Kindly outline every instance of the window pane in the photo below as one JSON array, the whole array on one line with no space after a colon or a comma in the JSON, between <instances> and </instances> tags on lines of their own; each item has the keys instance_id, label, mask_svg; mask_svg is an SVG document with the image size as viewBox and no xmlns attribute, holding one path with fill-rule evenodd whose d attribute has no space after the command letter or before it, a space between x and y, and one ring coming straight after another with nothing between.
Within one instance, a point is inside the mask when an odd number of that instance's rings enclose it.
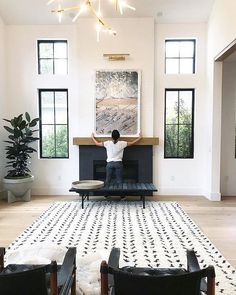
<instances>
[{"instance_id":1,"label":"window pane","mask_svg":"<svg viewBox=\"0 0 236 295\"><path fill-rule=\"evenodd\" d=\"M47 59L45 60L43 59L39 61L40 65L40 74L53 74L53 60L51 59Z\"/></svg>"},{"instance_id":2,"label":"window pane","mask_svg":"<svg viewBox=\"0 0 236 295\"><path fill-rule=\"evenodd\" d=\"M67 61L68 55L67 42L65 41L52 40L46 42L42 41L38 41L39 51L39 62L38 60L39 66L39 74L63 74L63 75L67 74L68 70L68 59Z\"/></svg>"},{"instance_id":3,"label":"window pane","mask_svg":"<svg viewBox=\"0 0 236 295\"><path fill-rule=\"evenodd\" d=\"M46 43L42 42L44 43L39 43L39 57L42 58L53 58L53 43Z\"/></svg>"},{"instance_id":4,"label":"window pane","mask_svg":"<svg viewBox=\"0 0 236 295\"><path fill-rule=\"evenodd\" d=\"M179 72L179 59L166 59L166 74L178 74Z\"/></svg>"},{"instance_id":5,"label":"window pane","mask_svg":"<svg viewBox=\"0 0 236 295\"><path fill-rule=\"evenodd\" d=\"M45 158L69 158L68 141L68 101L67 99L68 95L68 91L64 89L53 89L51 90L39 90L40 100L40 132L41 136L40 147L40 157Z\"/></svg>"},{"instance_id":6,"label":"window pane","mask_svg":"<svg viewBox=\"0 0 236 295\"><path fill-rule=\"evenodd\" d=\"M56 124L67 124L67 93L65 92L59 91L55 93L55 100L56 118Z\"/></svg>"},{"instance_id":7,"label":"window pane","mask_svg":"<svg viewBox=\"0 0 236 295\"><path fill-rule=\"evenodd\" d=\"M184 89L174 90L166 90L165 118L165 131L164 154L165 158L193 158L193 113L194 91L193 89L183 90Z\"/></svg>"},{"instance_id":8,"label":"window pane","mask_svg":"<svg viewBox=\"0 0 236 295\"><path fill-rule=\"evenodd\" d=\"M166 57L179 57L179 41L166 41Z\"/></svg>"},{"instance_id":9,"label":"window pane","mask_svg":"<svg viewBox=\"0 0 236 295\"><path fill-rule=\"evenodd\" d=\"M178 126L176 125L166 125L165 145L165 157L173 157L173 158L178 156L177 149L178 151Z\"/></svg>"},{"instance_id":10,"label":"window pane","mask_svg":"<svg viewBox=\"0 0 236 295\"><path fill-rule=\"evenodd\" d=\"M55 157L55 141L54 130L54 126L42 125L42 157Z\"/></svg>"},{"instance_id":11,"label":"window pane","mask_svg":"<svg viewBox=\"0 0 236 295\"><path fill-rule=\"evenodd\" d=\"M54 58L67 58L67 43L65 42L55 42L54 45Z\"/></svg>"},{"instance_id":12,"label":"window pane","mask_svg":"<svg viewBox=\"0 0 236 295\"><path fill-rule=\"evenodd\" d=\"M68 157L68 152L67 135L67 126L61 125L63 126L57 125L56 128L56 157Z\"/></svg>"},{"instance_id":13,"label":"window pane","mask_svg":"<svg viewBox=\"0 0 236 295\"><path fill-rule=\"evenodd\" d=\"M165 42L166 48L166 57L165 55L166 63L166 74L191 74L195 72L194 66L195 64L195 40L187 39L185 40L176 40L172 41L168 40Z\"/></svg>"},{"instance_id":14,"label":"window pane","mask_svg":"<svg viewBox=\"0 0 236 295\"><path fill-rule=\"evenodd\" d=\"M189 125L180 125L179 128L179 157L183 158L187 158L191 157L192 153L192 133L191 126Z\"/></svg>"},{"instance_id":15,"label":"window pane","mask_svg":"<svg viewBox=\"0 0 236 295\"><path fill-rule=\"evenodd\" d=\"M181 91L179 95L179 124L191 124L192 120L192 92L190 91Z\"/></svg>"},{"instance_id":16,"label":"window pane","mask_svg":"<svg viewBox=\"0 0 236 295\"><path fill-rule=\"evenodd\" d=\"M193 59L180 59L180 74L192 74L193 72Z\"/></svg>"},{"instance_id":17,"label":"window pane","mask_svg":"<svg viewBox=\"0 0 236 295\"><path fill-rule=\"evenodd\" d=\"M55 59L55 65L54 63L55 69L55 74L63 74L63 75L67 74L67 60L65 59Z\"/></svg>"},{"instance_id":18,"label":"window pane","mask_svg":"<svg viewBox=\"0 0 236 295\"><path fill-rule=\"evenodd\" d=\"M177 124L178 122L178 91L170 91L166 92L166 124Z\"/></svg>"},{"instance_id":19,"label":"window pane","mask_svg":"<svg viewBox=\"0 0 236 295\"><path fill-rule=\"evenodd\" d=\"M52 92L42 92L41 97L41 118L42 124L54 124L54 93Z\"/></svg>"},{"instance_id":20,"label":"window pane","mask_svg":"<svg viewBox=\"0 0 236 295\"><path fill-rule=\"evenodd\" d=\"M194 55L194 42L192 41L187 41L185 42L180 42L180 57L193 57Z\"/></svg>"}]
</instances>

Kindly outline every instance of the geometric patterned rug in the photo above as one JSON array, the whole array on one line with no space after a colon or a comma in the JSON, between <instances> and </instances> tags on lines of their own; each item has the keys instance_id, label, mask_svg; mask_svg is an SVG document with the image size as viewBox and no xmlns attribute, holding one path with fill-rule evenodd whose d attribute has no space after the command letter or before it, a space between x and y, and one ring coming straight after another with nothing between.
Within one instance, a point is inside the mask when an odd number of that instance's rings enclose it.
<instances>
[{"instance_id":1,"label":"geometric patterned rug","mask_svg":"<svg viewBox=\"0 0 236 295\"><path fill-rule=\"evenodd\" d=\"M216 273L216 294L236 295L236 276L235 269L229 264L218 250L184 211L177 202L162 202L146 201L146 209L142 209L142 203L137 201L112 201L87 201L83 210L80 202L76 201L70 202L55 202L38 218L11 244L7 250L8 255L23 248L38 245L45 246L43 244L69 247L73 246L77 247L77 253L78 279L79 285L83 290L84 294L99 294L98 277L101 258L104 253L108 254L113 247L119 247L121 251L120 265L159 267L186 267L186 249L194 249L201 267L214 265ZM89 271L95 266L96 270L95 279L89 276ZM87 264L87 271L84 269Z\"/></svg>"}]
</instances>

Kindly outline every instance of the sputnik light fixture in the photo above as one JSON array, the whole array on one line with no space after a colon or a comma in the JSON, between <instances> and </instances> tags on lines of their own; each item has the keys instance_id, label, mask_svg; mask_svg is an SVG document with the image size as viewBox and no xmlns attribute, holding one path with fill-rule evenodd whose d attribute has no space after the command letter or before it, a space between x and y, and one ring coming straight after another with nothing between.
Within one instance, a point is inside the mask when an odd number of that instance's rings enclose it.
<instances>
[{"instance_id":1,"label":"sputnik light fixture","mask_svg":"<svg viewBox=\"0 0 236 295\"><path fill-rule=\"evenodd\" d=\"M88 0L83 1L81 5L72 6L68 7L62 7L61 2L62 4L63 0L49 0L46 5L50 5L55 2L59 2L57 8L51 10L51 12L56 13L58 17L59 22L61 22L63 13L70 11L77 11L71 22L75 22L82 13L88 10L89 10L96 19L97 21L96 27L97 35L97 41L101 40L100 39L100 33L102 32L106 32L110 34L115 36L116 35L116 31L112 29L110 25L102 18L101 7L101 0ZM116 4L115 5L116 10L119 10L120 14L123 14L123 10L124 8L128 8L132 10L137 10L132 6L128 4L123 0L109 0ZM96 1L97 3L97 7L95 7L94 2Z\"/></svg>"}]
</instances>

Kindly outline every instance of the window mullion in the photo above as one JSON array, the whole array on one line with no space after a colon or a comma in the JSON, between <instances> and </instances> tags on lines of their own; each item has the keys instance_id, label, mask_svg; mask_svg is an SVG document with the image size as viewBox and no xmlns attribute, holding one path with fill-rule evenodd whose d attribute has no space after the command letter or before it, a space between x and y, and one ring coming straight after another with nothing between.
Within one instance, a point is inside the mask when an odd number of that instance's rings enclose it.
<instances>
[{"instance_id":1,"label":"window mullion","mask_svg":"<svg viewBox=\"0 0 236 295\"><path fill-rule=\"evenodd\" d=\"M177 157L179 157L179 125L180 127L179 120L179 114L180 100L179 102L180 91L178 91L178 112L177 116L178 116L177 120L178 124L177 125Z\"/></svg>"},{"instance_id":2,"label":"window mullion","mask_svg":"<svg viewBox=\"0 0 236 295\"><path fill-rule=\"evenodd\" d=\"M57 150L56 141L57 143L56 138L56 97L55 99L56 95L56 91L54 91L54 148L55 152L54 156L55 158L57 154Z\"/></svg>"},{"instance_id":3,"label":"window mullion","mask_svg":"<svg viewBox=\"0 0 236 295\"><path fill-rule=\"evenodd\" d=\"M55 47L54 49L55 45L55 42L53 42L53 58L52 56L53 62L53 74L55 74Z\"/></svg>"}]
</instances>

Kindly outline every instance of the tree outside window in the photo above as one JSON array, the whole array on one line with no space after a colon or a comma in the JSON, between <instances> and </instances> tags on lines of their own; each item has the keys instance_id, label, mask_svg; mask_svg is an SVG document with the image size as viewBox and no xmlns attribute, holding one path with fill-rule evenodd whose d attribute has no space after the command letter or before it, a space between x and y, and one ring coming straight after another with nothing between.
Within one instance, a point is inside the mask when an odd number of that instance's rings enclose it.
<instances>
[{"instance_id":1,"label":"tree outside window","mask_svg":"<svg viewBox=\"0 0 236 295\"><path fill-rule=\"evenodd\" d=\"M68 149L68 91L65 89L50 90L50 89L43 90L39 90L40 120L40 133L41 137L40 146L40 158L68 158L69 154Z\"/></svg>"},{"instance_id":2,"label":"tree outside window","mask_svg":"<svg viewBox=\"0 0 236 295\"><path fill-rule=\"evenodd\" d=\"M167 89L165 93L165 125L164 148L164 158L193 158L193 121L194 113L194 89Z\"/></svg>"}]
</instances>

